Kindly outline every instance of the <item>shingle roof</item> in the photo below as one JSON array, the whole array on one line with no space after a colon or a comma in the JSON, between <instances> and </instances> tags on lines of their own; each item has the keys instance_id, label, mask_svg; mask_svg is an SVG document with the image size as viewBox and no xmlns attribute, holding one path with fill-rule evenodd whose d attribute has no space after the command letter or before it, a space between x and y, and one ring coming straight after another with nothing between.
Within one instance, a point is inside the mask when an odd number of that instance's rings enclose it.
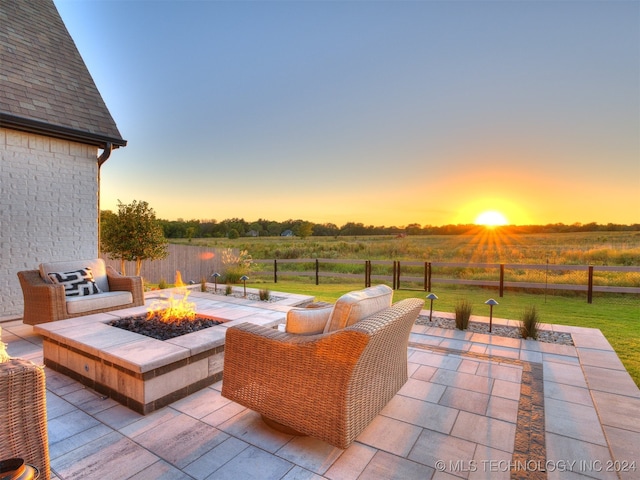
<instances>
[{"instance_id":1,"label":"shingle roof","mask_svg":"<svg viewBox=\"0 0 640 480\"><path fill-rule=\"evenodd\" d=\"M31 131L52 136L70 139L104 148L107 142L119 147L126 145L89 72L62 20L52 0L0 0L0 123L3 127Z\"/></svg>"}]
</instances>

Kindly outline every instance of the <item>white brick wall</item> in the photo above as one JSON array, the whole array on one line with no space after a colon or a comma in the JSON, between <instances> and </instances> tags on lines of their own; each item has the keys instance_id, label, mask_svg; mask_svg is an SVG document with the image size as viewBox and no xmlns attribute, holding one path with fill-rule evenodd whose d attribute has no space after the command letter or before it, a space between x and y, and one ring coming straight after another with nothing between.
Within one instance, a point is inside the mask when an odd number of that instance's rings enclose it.
<instances>
[{"instance_id":1,"label":"white brick wall","mask_svg":"<svg viewBox=\"0 0 640 480\"><path fill-rule=\"evenodd\" d=\"M98 257L98 185L97 148L81 144L0 128L0 318L22 315L23 301L21 288L16 274L19 270L36 269L41 262Z\"/></svg>"}]
</instances>

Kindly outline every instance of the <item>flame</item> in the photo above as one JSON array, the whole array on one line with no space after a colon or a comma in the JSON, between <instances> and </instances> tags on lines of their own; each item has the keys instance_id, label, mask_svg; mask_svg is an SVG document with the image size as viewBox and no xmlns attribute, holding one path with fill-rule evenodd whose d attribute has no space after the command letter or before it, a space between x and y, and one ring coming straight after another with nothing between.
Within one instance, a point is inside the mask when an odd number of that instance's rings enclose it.
<instances>
[{"instance_id":1,"label":"flame","mask_svg":"<svg viewBox=\"0 0 640 480\"><path fill-rule=\"evenodd\" d=\"M179 299L174 298L173 293L165 302L163 301L157 303L155 308L150 307L147 313L147 319L158 319L166 323L179 323L186 320L194 320L196 317L196 307L195 303L187 301L190 291L185 288L183 297Z\"/></svg>"},{"instance_id":2,"label":"flame","mask_svg":"<svg viewBox=\"0 0 640 480\"><path fill-rule=\"evenodd\" d=\"M175 284L176 287L183 287L187 285L182 281L181 273L180 271L176 271Z\"/></svg>"}]
</instances>

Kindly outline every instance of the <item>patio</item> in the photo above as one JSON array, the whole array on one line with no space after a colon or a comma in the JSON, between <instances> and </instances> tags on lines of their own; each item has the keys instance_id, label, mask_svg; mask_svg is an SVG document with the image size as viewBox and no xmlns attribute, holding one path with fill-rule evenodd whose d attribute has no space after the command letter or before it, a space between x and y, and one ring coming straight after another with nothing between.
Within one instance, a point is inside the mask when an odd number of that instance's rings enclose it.
<instances>
[{"instance_id":1,"label":"patio","mask_svg":"<svg viewBox=\"0 0 640 480\"><path fill-rule=\"evenodd\" d=\"M348 450L341 450L309 437L294 437L268 429L257 414L220 396L221 381L144 416L51 369L46 369L48 418L52 479L69 479L302 479L325 478L331 479L560 478L637 478L640 460L640 392L599 330L548 325L544 327L572 333L574 347L415 325L410 339L409 360L410 380ZM43 363L42 338L18 319L0 324L9 355ZM510 322L493 318L494 324Z\"/></svg>"}]
</instances>

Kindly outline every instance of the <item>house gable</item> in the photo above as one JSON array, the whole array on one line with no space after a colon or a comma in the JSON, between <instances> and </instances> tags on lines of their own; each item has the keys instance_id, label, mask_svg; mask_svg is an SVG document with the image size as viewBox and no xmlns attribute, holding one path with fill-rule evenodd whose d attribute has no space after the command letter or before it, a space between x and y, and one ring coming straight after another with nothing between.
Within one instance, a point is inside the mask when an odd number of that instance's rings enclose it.
<instances>
[{"instance_id":1,"label":"house gable","mask_svg":"<svg viewBox=\"0 0 640 480\"><path fill-rule=\"evenodd\" d=\"M70 140L103 148L110 144L115 147L126 145L89 72L62 20L52 0L30 0L26 1L3 1L0 10L0 126L17 130Z\"/></svg>"}]
</instances>

